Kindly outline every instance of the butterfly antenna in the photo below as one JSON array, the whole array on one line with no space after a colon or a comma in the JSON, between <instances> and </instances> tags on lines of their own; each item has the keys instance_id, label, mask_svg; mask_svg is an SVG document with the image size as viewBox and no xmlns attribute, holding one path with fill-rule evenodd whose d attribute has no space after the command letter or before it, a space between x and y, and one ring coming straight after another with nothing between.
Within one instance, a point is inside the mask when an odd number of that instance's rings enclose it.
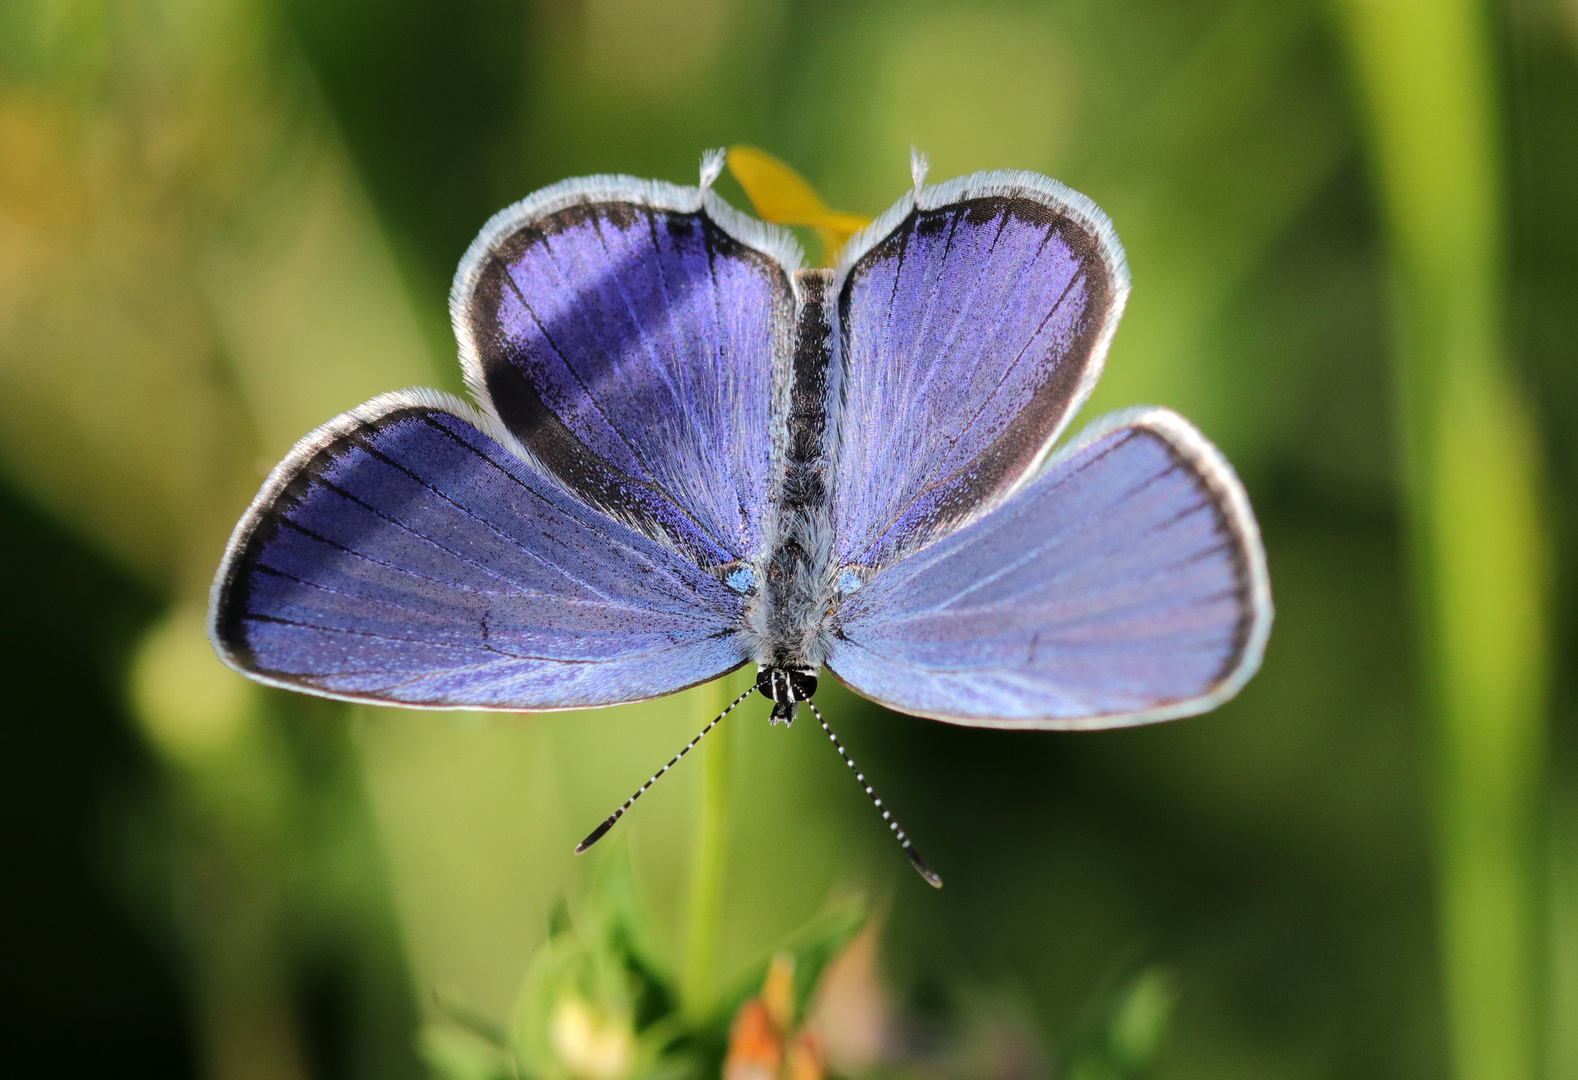
<instances>
[{"instance_id":1,"label":"butterfly antenna","mask_svg":"<svg viewBox=\"0 0 1578 1080\"><path fill-rule=\"evenodd\" d=\"M824 731L845 763L851 770L873 804L881 813L883 819L917 870L926 881L935 888L941 888L944 882L926 863L908 838L905 832L849 756L842 744L830 727L814 702L806 699L805 704L809 706Z\"/></svg>"},{"instance_id":2,"label":"butterfly antenna","mask_svg":"<svg viewBox=\"0 0 1578 1080\"><path fill-rule=\"evenodd\" d=\"M681 750L647 781L574 849L576 854L583 853L604 836L630 807L658 780L671 769L732 711L757 689L753 686L738 697L707 725Z\"/></svg>"}]
</instances>

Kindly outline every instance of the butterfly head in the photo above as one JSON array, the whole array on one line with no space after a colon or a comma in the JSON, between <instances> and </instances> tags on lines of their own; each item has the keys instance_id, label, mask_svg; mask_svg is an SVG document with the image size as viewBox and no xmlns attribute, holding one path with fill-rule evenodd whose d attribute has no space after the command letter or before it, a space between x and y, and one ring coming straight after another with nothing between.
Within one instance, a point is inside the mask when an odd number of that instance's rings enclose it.
<instances>
[{"instance_id":1,"label":"butterfly head","mask_svg":"<svg viewBox=\"0 0 1578 1080\"><path fill-rule=\"evenodd\" d=\"M815 692L818 684L816 669L802 666L760 666L755 687L774 703L769 723L792 724L798 712L798 702L810 699Z\"/></svg>"}]
</instances>

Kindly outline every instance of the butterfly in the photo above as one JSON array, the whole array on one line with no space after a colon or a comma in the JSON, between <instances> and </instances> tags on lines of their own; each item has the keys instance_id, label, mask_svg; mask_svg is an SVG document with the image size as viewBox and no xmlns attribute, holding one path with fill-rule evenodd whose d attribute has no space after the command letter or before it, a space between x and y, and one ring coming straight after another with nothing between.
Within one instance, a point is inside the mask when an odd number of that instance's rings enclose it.
<instances>
[{"instance_id":1,"label":"butterfly","mask_svg":"<svg viewBox=\"0 0 1578 1080\"><path fill-rule=\"evenodd\" d=\"M1258 668L1273 618L1264 551L1246 493L1228 462L1186 419L1163 407L1103 416L1054 452L1060 436L1095 385L1130 290L1124 254L1109 219L1091 200L1038 173L993 171L926 186L924 159L912 160L913 189L848 243L834 269L807 269L793 235L742 214L711 190L724 158L709 152L695 188L609 175L563 181L494 215L461 260L449 301L470 403L427 388L380 395L305 436L273 471L235 528L211 589L210 640L226 664L266 684L351 701L425 708L530 710L585 709L664 696L752 663L775 722L791 723L827 668L854 691L897 711L966 725L1018 729L1097 729L1203 713L1234 695ZM886 810L889 825L928 880L940 885ZM578 848L594 843L654 781L650 780Z\"/></svg>"}]
</instances>

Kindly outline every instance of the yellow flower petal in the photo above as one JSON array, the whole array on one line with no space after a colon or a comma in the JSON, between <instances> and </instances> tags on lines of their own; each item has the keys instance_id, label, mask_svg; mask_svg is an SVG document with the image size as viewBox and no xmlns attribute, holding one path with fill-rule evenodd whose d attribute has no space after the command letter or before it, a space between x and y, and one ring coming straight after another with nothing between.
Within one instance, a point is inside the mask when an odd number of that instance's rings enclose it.
<instances>
[{"instance_id":1,"label":"yellow flower petal","mask_svg":"<svg viewBox=\"0 0 1578 1080\"><path fill-rule=\"evenodd\" d=\"M636 1057L636 1037L627 1019L603 1014L588 1003L576 997L568 997L557 1005L551 1020L550 1038L556 1053L570 1075L581 1080L622 1080L632 1072Z\"/></svg>"},{"instance_id":2,"label":"yellow flower petal","mask_svg":"<svg viewBox=\"0 0 1578 1080\"><path fill-rule=\"evenodd\" d=\"M829 264L850 236L870 223L870 218L829 210L809 183L785 163L764 151L749 146L733 146L727 151L727 163L731 172L746 192L758 214L765 221L776 224L808 226L815 230L823 247L824 258Z\"/></svg>"},{"instance_id":3,"label":"yellow flower petal","mask_svg":"<svg viewBox=\"0 0 1578 1080\"><path fill-rule=\"evenodd\" d=\"M787 1032L795 1018L795 986L794 982L795 960L793 954L781 952L773 957L760 996L778 1030Z\"/></svg>"}]
</instances>

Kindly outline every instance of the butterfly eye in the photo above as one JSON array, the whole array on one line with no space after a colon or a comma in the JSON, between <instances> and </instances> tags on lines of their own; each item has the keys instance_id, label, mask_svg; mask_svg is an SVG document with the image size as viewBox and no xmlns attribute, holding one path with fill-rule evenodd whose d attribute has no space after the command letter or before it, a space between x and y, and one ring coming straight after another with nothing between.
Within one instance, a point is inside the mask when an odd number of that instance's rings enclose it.
<instances>
[{"instance_id":1,"label":"butterfly eye","mask_svg":"<svg viewBox=\"0 0 1578 1080\"><path fill-rule=\"evenodd\" d=\"M808 700L815 694L818 684L818 678L813 671L805 669L789 669L788 674L788 683L792 698L796 700Z\"/></svg>"}]
</instances>

